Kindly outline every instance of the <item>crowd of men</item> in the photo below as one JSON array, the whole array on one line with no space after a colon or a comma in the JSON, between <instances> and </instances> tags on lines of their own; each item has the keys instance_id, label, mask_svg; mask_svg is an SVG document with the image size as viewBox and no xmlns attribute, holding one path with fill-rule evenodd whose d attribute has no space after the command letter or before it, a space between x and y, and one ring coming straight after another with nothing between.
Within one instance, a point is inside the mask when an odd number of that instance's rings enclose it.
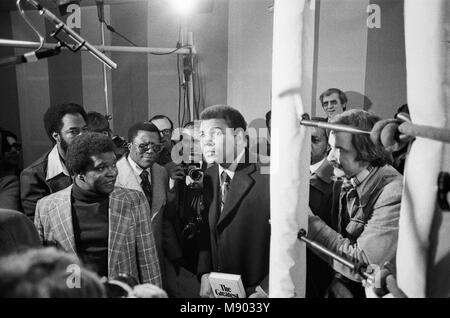
<instances>
[{"instance_id":1,"label":"crowd of men","mask_svg":"<svg viewBox=\"0 0 450 318\"><path fill-rule=\"evenodd\" d=\"M214 297L208 277L212 271L241 275L247 297L267 297L270 247L270 175L261 169L269 162L260 158L270 154L270 142L265 154L253 153L249 148L246 120L239 111L229 106L217 105L205 108L198 121L185 124L178 137L173 136L174 124L167 116L157 115L144 122L138 122L129 127L126 139L113 134L104 115L94 112L87 113L82 106L70 102L49 107L44 116L44 126L53 147L19 173L18 158L21 149L14 134L1 130L2 145L0 163L0 255L6 255L0 265L0 295L6 297L55 297L59 295L78 297L104 297L109 295L104 286L125 276L135 281L126 295L140 297ZM308 237L350 261L360 264L383 267L386 263L395 264L402 185L402 163L406 151L399 153L401 157L372 142L368 135L313 128L311 134L310 188ZM308 250L306 297L366 297L360 273L352 271L317 251ZM319 96L327 118L316 117L311 119L370 130L380 118L371 113L357 109L347 110L347 97L340 89L331 88ZM71 264L83 267L82 276L88 282L86 291L64 289L62 282L48 283L71 274L64 269ZM267 112L266 121L270 133L271 113ZM26 265L17 267L18 262Z\"/></svg>"}]
</instances>

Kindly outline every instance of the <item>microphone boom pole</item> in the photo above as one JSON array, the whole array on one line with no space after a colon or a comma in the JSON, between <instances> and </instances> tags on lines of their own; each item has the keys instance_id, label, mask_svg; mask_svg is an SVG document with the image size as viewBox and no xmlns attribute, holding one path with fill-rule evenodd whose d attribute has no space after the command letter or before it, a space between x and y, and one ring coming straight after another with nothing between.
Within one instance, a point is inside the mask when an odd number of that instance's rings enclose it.
<instances>
[{"instance_id":1,"label":"microphone boom pole","mask_svg":"<svg viewBox=\"0 0 450 318\"><path fill-rule=\"evenodd\" d=\"M113 69L117 69L117 64L114 62L85 40L78 34L70 28L62 21L51 12L42 6L35 0L26 0L39 11L40 15L42 15L48 20L52 22L56 25L57 29L61 29L69 35L72 39L78 43L80 47L84 46L85 48L99 60L109 67Z\"/></svg>"}]
</instances>

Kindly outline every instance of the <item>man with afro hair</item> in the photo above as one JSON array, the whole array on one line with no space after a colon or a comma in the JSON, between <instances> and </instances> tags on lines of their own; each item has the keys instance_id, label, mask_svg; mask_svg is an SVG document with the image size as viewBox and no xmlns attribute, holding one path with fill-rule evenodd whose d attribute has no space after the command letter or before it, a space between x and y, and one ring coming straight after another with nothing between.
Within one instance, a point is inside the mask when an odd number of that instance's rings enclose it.
<instances>
[{"instance_id":1,"label":"man with afro hair","mask_svg":"<svg viewBox=\"0 0 450 318\"><path fill-rule=\"evenodd\" d=\"M139 191L114 186L118 173L113 143L109 137L103 134L90 132L76 137L68 147L66 159L67 167L73 179L73 185L39 200L36 208L35 225L44 246L55 245L67 252L76 254L91 269L101 276L113 277L119 274L127 274L136 278L139 283L150 283L161 287L161 272L153 234L149 217L150 213L146 197Z\"/></svg>"}]
</instances>

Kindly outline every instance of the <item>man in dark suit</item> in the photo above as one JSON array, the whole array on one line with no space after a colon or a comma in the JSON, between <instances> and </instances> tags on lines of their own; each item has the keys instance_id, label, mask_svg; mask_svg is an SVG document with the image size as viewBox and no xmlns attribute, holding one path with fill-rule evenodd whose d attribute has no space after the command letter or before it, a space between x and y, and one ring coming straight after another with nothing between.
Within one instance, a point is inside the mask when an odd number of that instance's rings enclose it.
<instances>
[{"instance_id":1,"label":"man in dark suit","mask_svg":"<svg viewBox=\"0 0 450 318\"><path fill-rule=\"evenodd\" d=\"M234 108L222 105L216 105L207 108L201 113L200 138L202 150L205 160L212 165L206 172L204 179L205 199L208 212L208 223L209 227L203 241L207 246L205 253L200 252L198 272L201 276L201 286L200 293L202 297L212 297L212 291L208 279L209 273L214 271L241 275L242 281L247 295L255 295L258 286L267 289L266 282L268 281L269 267L270 229L269 175L261 172L261 166L253 155L248 152L246 138L246 122L242 115Z\"/></svg>"},{"instance_id":2,"label":"man in dark suit","mask_svg":"<svg viewBox=\"0 0 450 318\"><path fill-rule=\"evenodd\" d=\"M72 184L72 181L67 170L65 163L67 149L69 145L76 136L87 130L87 115L82 106L72 103L65 103L48 108L44 116L44 123L47 134L54 145L51 151L46 152L45 154L23 170L20 176L20 187L22 208L26 215L32 220L34 219L35 209L38 200L50 194L61 190Z\"/></svg>"},{"instance_id":3,"label":"man in dark suit","mask_svg":"<svg viewBox=\"0 0 450 318\"><path fill-rule=\"evenodd\" d=\"M333 182L332 178L333 174L333 168L326 158L329 147L328 144L328 134L326 129L316 127L311 129L311 161L310 170L311 174L310 185L310 195L309 204L313 213L321 218L327 225L331 226L331 212L332 204ZM326 262L311 251L307 249L307 273L306 298L320 298L324 297L327 288L331 282L333 272ZM313 117L312 120L317 121L327 122L327 119L319 117Z\"/></svg>"}]
</instances>

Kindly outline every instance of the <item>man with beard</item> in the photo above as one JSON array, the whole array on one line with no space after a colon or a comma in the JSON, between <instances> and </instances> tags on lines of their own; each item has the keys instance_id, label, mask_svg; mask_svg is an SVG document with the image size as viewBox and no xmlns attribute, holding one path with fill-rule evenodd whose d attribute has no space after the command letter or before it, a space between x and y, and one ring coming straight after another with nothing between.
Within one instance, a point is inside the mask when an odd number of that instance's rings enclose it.
<instances>
[{"instance_id":1,"label":"man with beard","mask_svg":"<svg viewBox=\"0 0 450 318\"><path fill-rule=\"evenodd\" d=\"M168 186L168 176L166 170L157 163L159 154L162 150L163 146L160 141L160 132L154 124L147 122L138 122L131 127L128 131L129 153L121 158L117 163L119 175L116 181L116 185L122 187L136 190L144 194L147 199L147 205L149 208L148 217L151 221L152 228L155 238L158 254L162 265L164 260L163 241L163 226L164 228L164 238L168 237L170 241L175 235L173 228L166 223L164 217L164 213L166 202L166 193Z\"/></svg>"},{"instance_id":2,"label":"man with beard","mask_svg":"<svg viewBox=\"0 0 450 318\"><path fill-rule=\"evenodd\" d=\"M35 225L44 246L55 245L66 252L76 254L85 264L99 275L111 278L121 274L128 274L137 279L138 283L151 283L161 287L161 277L159 263L153 234L150 224L150 212L145 196L139 191L114 186L118 173L114 151L114 145L110 138L102 134L96 133L86 133L75 138L68 148L66 161L68 169L74 180L73 185L39 200L36 208Z\"/></svg>"},{"instance_id":3,"label":"man with beard","mask_svg":"<svg viewBox=\"0 0 450 318\"><path fill-rule=\"evenodd\" d=\"M334 168L334 175L341 180L334 184L332 216L332 228L317 216L311 214L309 218L308 231L308 237L336 253L355 263L382 267L388 261L395 264L395 258L398 238L400 206L402 190L402 176L389 164L390 155L383 147L373 144L368 134L354 134L331 130L329 141L331 149L328 156L328 160ZM329 288L329 297L364 297L364 291L361 285L361 276L332 260L328 260L336 272L335 277ZM372 114L362 110L349 110L335 117L331 123L341 124L360 129L370 131L379 118Z\"/></svg>"},{"instance_id":4,"label":"man with beard","mask_svg":"<svg viewBox=\"0 0 450 318\"><path fill-rule=\"evenodd\" d=\"M23 170L20 176L21 196L22 208L26 215L33 221L37 201L45 196L63 189L69 186L72 182L66 167L66 152L68 147L75 137L87 130L87 115L82 106L72 103L63 103L49 108L44 115L44 125L48 136L54 145L52 149Z\"/></svg>"}]
</instances>

